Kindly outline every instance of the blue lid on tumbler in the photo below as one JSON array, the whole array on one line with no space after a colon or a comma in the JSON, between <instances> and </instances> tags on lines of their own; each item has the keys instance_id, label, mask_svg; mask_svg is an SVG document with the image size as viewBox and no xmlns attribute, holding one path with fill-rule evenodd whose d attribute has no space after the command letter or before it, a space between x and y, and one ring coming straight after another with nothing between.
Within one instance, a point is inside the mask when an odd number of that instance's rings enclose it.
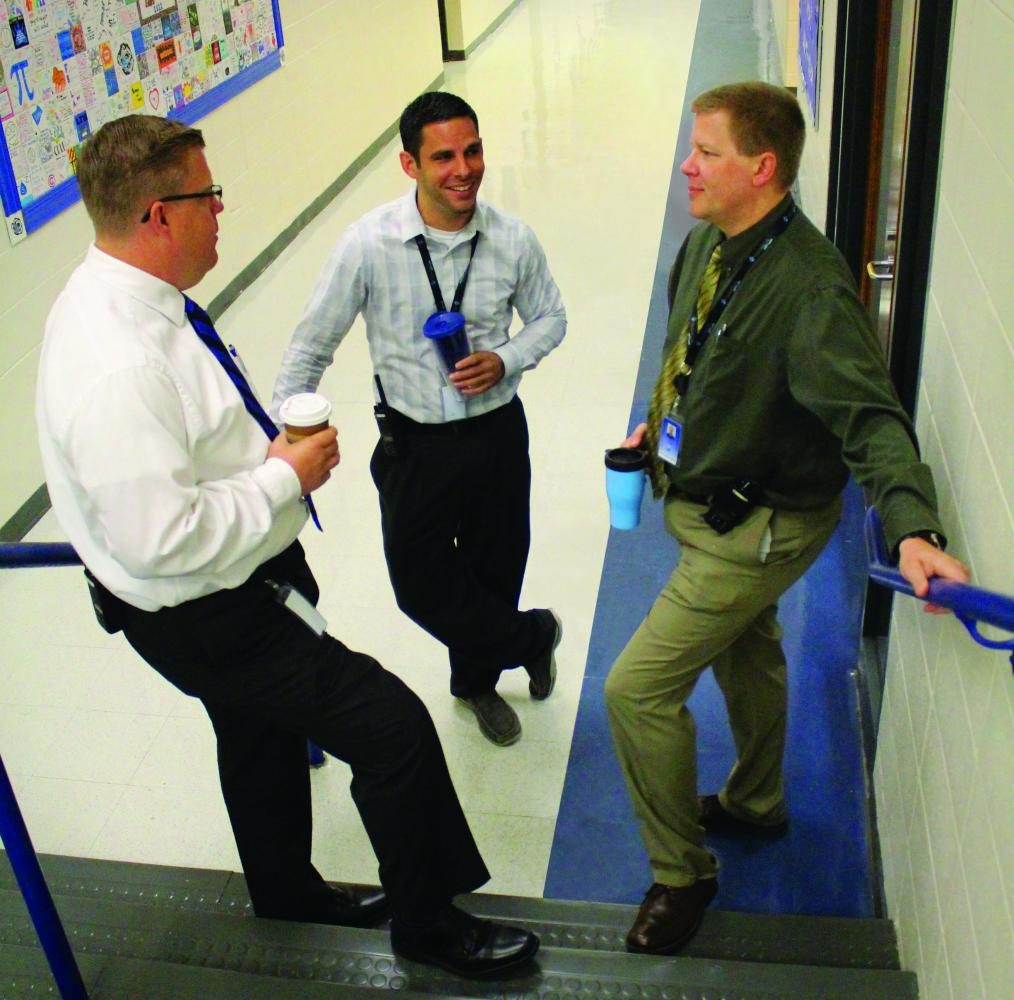
<instances>
[{"instance_id":1,"label":"blue lid on tumbler","mask_svg":"<svg viewBox=\"0 0 1014 1000\"><path fill-rule=\"evenodd\" d=\"M439 340L454 335L462 330L465 325L465 316L459 312L438 312L429 316L423 325L423 332L426 337L433 340Z\"/></svg>"}]
</instances>

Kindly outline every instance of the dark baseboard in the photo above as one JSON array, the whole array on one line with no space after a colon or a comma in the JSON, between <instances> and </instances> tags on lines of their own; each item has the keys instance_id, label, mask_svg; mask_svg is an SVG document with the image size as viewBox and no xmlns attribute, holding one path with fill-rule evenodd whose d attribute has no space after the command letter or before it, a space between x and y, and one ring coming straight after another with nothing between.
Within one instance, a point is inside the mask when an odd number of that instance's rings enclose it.
<instances>
[{"instance_id":1,"label":"dark baseboard","mask_svg":"<svg viewBox=\"0 0 1014 1000\"><path fill-rule=\"evenodd\" d=\"M50 508L50 502L47 487L43 483L21 506L15 513L0 529L0 542L5 544L19 542L37 524Z\"/></svg>"}]
</instances>

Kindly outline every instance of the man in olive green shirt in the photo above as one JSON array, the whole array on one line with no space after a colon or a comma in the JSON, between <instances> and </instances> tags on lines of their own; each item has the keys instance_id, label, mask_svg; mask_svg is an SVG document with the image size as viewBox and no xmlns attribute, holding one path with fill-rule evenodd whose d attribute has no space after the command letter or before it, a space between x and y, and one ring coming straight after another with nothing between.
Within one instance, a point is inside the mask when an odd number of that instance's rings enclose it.
<instances>
[{"instance_id":1,"label":"man in olive green shirt","mask_svg":"<svg viewBox=\"0 0 1014 1000\"><path fill-rule=\"evenodd\" d=\"M934 574L967 581L966 567L944 553L931 472L920 460L913 428L895 395L873 330L839 251L797 210L789 193L798 169L806 128L797 102L787 91L760 82L719 87L696 98L691 152L680 168L688 179L691 215L700 220L677 255L669 283L670 318L661 371L648 417L624 444L647 447L656 458L652 474L656 495L665 497L665 524L681 545L681 559L666 586L614 665L606 682L606 698L616 749L638 817L655 880L626 939L629 951L672 953L691 938L717 890L717 861L704 845L705 830L777 837L787 826L781 765L785 738L786 670L776 615L778 599L817 557L838 524L843 490L850 472L869 491L882 516L889 545L899 550L899 569L921 597ZM721 792L698 798L694 720L684 704L709 663L725 698L738 758Z\"/></svg>"}]
</instances>

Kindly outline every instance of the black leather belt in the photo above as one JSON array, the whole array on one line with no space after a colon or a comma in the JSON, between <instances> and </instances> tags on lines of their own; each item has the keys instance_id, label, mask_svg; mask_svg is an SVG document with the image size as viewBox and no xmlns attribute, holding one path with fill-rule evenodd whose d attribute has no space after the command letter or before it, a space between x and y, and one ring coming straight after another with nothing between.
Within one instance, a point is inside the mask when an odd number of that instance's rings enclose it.
<instances>
[{"instance_id":1,"label":"black leather belt","mask_svg":"<svg viewBox=\"0 0 1014 1000\"><path fill-rule=\"evenodd\" d=\"M674 486L670 486L668 493L669 497L686 501L697 505L708 506L710 502L709 498L694 496Z\"/></svg>"},{"instance_id":2,"label":"black leather belt","mask_svg":"<svg viewBox=\"0 0 1014 1000\"><path fill-rule=\"evenodd\" d=\"M476 431L491 421L507 414L511 408L519 404L516 395L510 402L491 411L468 418L440 423L421 423L392 408L388 412L393 419L396 429L423 436L440 436L449 437L462 436Z\"/></svg>"}]
</instances>

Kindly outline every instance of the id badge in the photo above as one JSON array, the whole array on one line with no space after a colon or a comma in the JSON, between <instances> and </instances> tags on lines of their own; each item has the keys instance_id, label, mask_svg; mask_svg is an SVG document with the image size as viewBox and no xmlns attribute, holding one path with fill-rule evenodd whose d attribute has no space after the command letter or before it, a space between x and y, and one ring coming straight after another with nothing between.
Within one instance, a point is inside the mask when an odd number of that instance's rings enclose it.
<instances>
[{"instance_id":1,"label":"id badge","mask_svg":"<svg viewBox=\"0 0 1014 1000\"><path fill-rule=\"evenodd\" d=\"M467 407L467 401L460 391L451 385L446 385L441 388L442 406L443 417L446 422L463 419L468 416Z\"/></svg>"},{"instance_id":2,"label":"id badge","mask_svg":"<svg viewBox=\"0 0 1014 1000\"><path fill-rule=\"evenodd\" d=\"M276 599L279 603L293 614L314 633L319 636L323 635L327 626L327 622L314 605L289 583L278 584L267 579L265 583L275 591Z\"/></svg>"},{"instance_id":3,"label":"id badge","mask_svg":"<svg viewBox=\"0 0 1014 1000\"><path fill-rule=\"evenodd\" d=\"M679 466L679 456L681 448L683 431L683 423L673 413L662 420L660 429L657 455L662 461L675 466Z\"/></svg>"}]
</instances>

